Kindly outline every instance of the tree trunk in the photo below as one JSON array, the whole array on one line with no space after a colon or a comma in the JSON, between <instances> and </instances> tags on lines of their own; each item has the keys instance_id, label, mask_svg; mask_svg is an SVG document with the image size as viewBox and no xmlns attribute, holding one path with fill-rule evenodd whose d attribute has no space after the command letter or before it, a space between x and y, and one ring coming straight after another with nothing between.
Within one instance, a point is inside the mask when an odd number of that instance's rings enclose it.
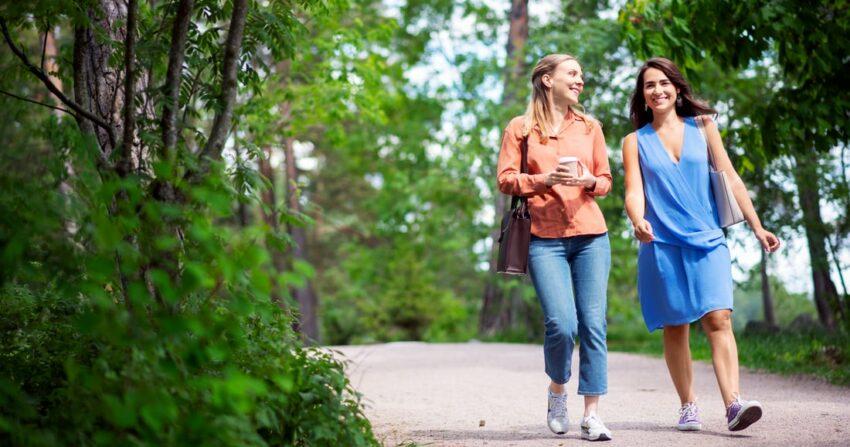
<instances>
[{"instance_id":1,"label":"tree trunk","mask_svg":"<svg viewBox=\"0 0 850 447\"><path fill-rule=\"evenodd\" d=\"M244 200L240 199L237 205L237 217L239 226L244 229L250 224L249 210L247 205ZM243 150L238 145L234 147L236 158L236 163L241 166L245 161L244 157L246 152Z\"/></svg>"},{"instance_id":2,"label":"tree trunk","mask_svg":"<svg viewBox=\"0 0 850 447\"><path fill-rule=\"evenodd\" d=\"M274 151L270 145L263 148L265 156L258 160L258 166L260 174L268 181L268 187L262 191L261 198L264 205L262 208L262 215L265 222L275 233L280 230L277 193L277 177L271 165L271 159ZM278 247L267 244L268 249L272 255L272 262L277 274L287 269L284 254ZM272 300L281 307L285 307L284 297L279 288L275 286L272 291Z\"/></svg>"},{"instance_id":3,"label":"tree trunk","mask_svg":"<svg viewBox=\"0 0 850 447\"><path fill-rule=\"evenodd\" d=\"M506 48L506 68L503 100L502 106L512 106L517 100L517 92L522 90L517 82L525 78L527 69L525 62L525 55L524 48L529 36L528 0L512 0L510 13L509 36Z\"/></svg>"},{"instance_id":4,"label":"tree trunk","mask_svg":"<svg viewBox=\"0 0 850 447\"><path fill-rule=\"evenodd\" d=\"M776 327L777 325L774 309L772 290L769 281L767 257L766 251L762 250L760 265L761 283L764 317L765 321L769 326Z\"/></svg>"},{"instance_id":5,"label":"tree trunk","mask_svg":"<svg viewBox=\"0 0 850 447\"><path fill-rule=\"evenodd\" d=\"M302 287L291 287L290 293L297 303L299 308L298 317L293 326L296 331L300 333L303 340L308 343L320 343L320 334L318 318L318 297L310 279L306 278ZM285 175L285 199L288 213L298 214L302 212L298 191L298 176L297 161L294 152L294 138L288 134L284 139ZM296 263L308 263L308 240L305 228L294 224L288 224L286 229L292 241L293 245L289 256L285 259L280 251L274 251L274 260L275 266L278 270L293 269ZM286 128L292 118L291 113L291 105L288 101L281 104L281 133L286 132ZM289 82L290 66L290 61L285 60L277 64L276 70L284 86ZM265 165L260 172L269 179L273 174L271 165ZM263 199L266 203L275 199L273 195L264 195ZM275 213L274 229L279 227L279 218ZM274 190L266 194L274 194Z\"/></svg>"},{"instance_id":6,"label":"tree trunk","mask_svg":"<svg viewBox=\"0 0 850 447\"><path fill-rule=\"evenodd\" d=\"M496 272L499 231L503 214L508 203L505 196L498 191L495 191L495 219L496 227L491 234L492 245L490 257L489 273L486 281L479 324L479 331L482 335L491 336L509 327L513 318L511 302L514 298L505 294L505 281ZM516 91L527 69L523 50L528 38L528 0L512 0L509 18L509 34L506 49L506 64L502 105L507 108L512 108L517 99Z\"/></svg>"},{"instance_id":7,"label":"tree trunk","mask_svg":"<svg viewBox=\"0 0 850 447\"><path fill-rule=\"evenodd\" d=\"M231 125L232 114L235 105L238 86L237 75L240 51L243 39L248 7L247 0L234 0L232 15L225 44L221 75L222 75L222 86L219 101L219 110L216 114L207 142L203 150L202 155L216 160L220 159Z\"/></svg>"},{"instance_id":8,"label":"tree trunk","mask_svg":"<svg viewBox=\"0 0 850 447\"><path fill-rule=\"evenodd\" d=\"M126 28L118 25L127 21L127 11L125 3L119 0L101 0L98 7L89 7L86 11L89 21L86 26L75 27L74 40L73 71L74 91L78 124L82 132L94 135L100 149L99 169L101 173L109 167L109 161L114 151L119 150L116 135L123 135L122 111L125 99L121 79L123 67L109 65L113 60L113 42L124 42L126 35ZM120 254L116 251L114 255L115 268L126 308L132 313L134 307L129 297L129 279ZM116 204L114 200L109 209L110 215L116 212ZM106 33L105 38L95 36L100 33ZM53 91L58 96L62 92Z\"/></svg>"},{"instance_id":9,"label":"tree trunk","mask_svg":"<svg viewBox=\"0 0 850 447\"><path fill-rule=\"evenodd\" d=\"M102 0L100 4L100 12L89 8L90 27L79 27L75 29L74 50L74 90L76 102L112 127L116 135L121 135L123 131L121 113L124 102L124 93L121 80L122 70L118 67L110 66L110 61L113 57L113 49L111 42L124 41L126 28L119 25L127 19L127 10L123 1L115 0ZM84 132L94 133L104 156L108 159L116 148L115 136L101 127L93 125L92 121L82 118L78 124ZM94 28L108 34L108 39L96 39Z\"/></svg>"},{"instance_id":10,"label":"tree trunk","mask_svg":"<svg viewBox=\"0 0 850 447\"><path fill-rule=\"evenodd\" d=\"M178 132L177 123L177 112L179 108L179 91L182 77L181 75L185 58L185 49L188 36L188 29L192 14L193 0L180 0L175 16L172 31L172 37L164 89L166 94L163 104L163 111L161 123L164 158L171 161L175 154L173 149L177 141Z\"/></svg>"},{"instance_id":11,"label":"tree trunk","mask_svg":"<svg viewBox=\"0 0 850 447\"><path fill-rule=\"evenodd\" d=\"M496 190L495 208L496 212L496 227L491 233L492 246L490 256L489 273L486 280L482 306L479 323L479 331L482 335L491 336L509 326L512 319L510 306L505 297L505 280L499 277L496 271L499 246L498 241L502 215L506 206L505 196Z\"/></svg>"},{"instance_id":12,"label":"tree trunk","mask_svg":"<svg viewBox=\"0 0 850 447\"><path fill-rule=\"evenodd\" d=\"M124 63L124 96L125 100L123 106L123 133L118 162L116 166L116 170L120 177L125 178L133 168L133 149L135 137L136 118L135 101L135 94L137 74L135 66L135 59L136 37L138 5L137 0L127 0L127 26L125 40Z\"/></svg>"},{"instance_id":13,"label":"tree trunk","mask_svg":"<svg viewBox=\"0 0 850 447\"><path fill-rule=\"evenodd\" d=\"M318 297L312 285L312 281L306 279L302 287L293 287L291 293L299 305L299 316L297 330L301 333L304 340L310 343L319 343L320 337L318 319ZM296 160L293 148L294 139L288 136L285 140L286 178L286 197L289 211L298 215L302 211L298 200L297 171ZM292 262L307 262L307 240L305 228L297 225L289 224L288 231L293 241Z\"/></svg>"},{"instance_id":14,"label":"tree trunk","mask_svg":"<svg viewBox=\"0 0 850 447\"><path fill-rule=\"evenodd\" d=\"M840 251L832 241L830 237L827 237L827 242L839 279L842 289L841 299L839 301L840 314L844 316L843 322L846 327L850 328L850 300L850 295L848 295L848 290L841 264L838 254Z\"/></svg>"},{"instance_id":15,"label":"tree trunk","mask_svg":"<svg viewBox=\"0 0 850 447\"><path fill-rule=\"evenodd\" d=\"M809 250L814 288L814 298L820 322L827 328L831 330L835 328L835 319L839 304L837 290L830 276L830 269L826 246L827 232L820 211L820 193L817 183L819 173L816 158L803 154L796 156L796 167L795 174L800 205L803 212L803 221Z\"/></svg>"}]
</instances>

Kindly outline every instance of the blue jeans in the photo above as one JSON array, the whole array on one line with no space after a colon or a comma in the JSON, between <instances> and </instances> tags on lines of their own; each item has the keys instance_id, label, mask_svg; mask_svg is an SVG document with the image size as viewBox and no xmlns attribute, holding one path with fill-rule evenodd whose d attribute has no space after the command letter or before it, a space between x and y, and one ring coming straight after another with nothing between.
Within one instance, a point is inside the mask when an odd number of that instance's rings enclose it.
<instances>
[{"instance_id":1,"label":"blue jeans","mask_svg":"<svg viewBox=\"0 0 850 447\"><path fill-rule=\"evenodd\" d=\"M581 339L578 395L602 395L607 393L607 355L606 332L607 283L610 269L610 246L607 233L601 235L579 236L564 238L539 238L532 236L529 251L529 266L530 274L544 313L546 330L544 343L545 371L552 381L559 384L567 383L571 375L571 363L576 334Z\"/></svg>"}]
</instances>

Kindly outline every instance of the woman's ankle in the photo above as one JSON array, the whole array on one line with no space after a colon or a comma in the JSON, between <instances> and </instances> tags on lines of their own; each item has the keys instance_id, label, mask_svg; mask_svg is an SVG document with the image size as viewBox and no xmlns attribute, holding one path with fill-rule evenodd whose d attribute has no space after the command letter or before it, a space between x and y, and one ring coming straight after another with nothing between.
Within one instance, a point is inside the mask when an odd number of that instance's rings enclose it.
<instances>
[{"instance_id":1,"label":"woman's ankle","mask_svg":"<svg viewBox=\"0 0 850 447\"><path fill-rule=\"evenodd\" d=\"M599 396L585 396L584 409L584 417L588 417L593 414L596 414L598 406L599 400Z\"/></svg>"}]
</instances>

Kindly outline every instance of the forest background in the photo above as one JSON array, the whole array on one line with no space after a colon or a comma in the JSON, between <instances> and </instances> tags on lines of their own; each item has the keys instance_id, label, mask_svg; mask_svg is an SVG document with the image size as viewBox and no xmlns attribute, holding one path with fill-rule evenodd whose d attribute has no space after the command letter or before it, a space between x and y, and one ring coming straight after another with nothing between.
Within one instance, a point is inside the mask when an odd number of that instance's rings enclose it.
<instances>
[{"instance_id":1,"label":"forest background","mask_svg":"<svg viewBox=\"0 0 850 447\"><path fill-rule=\"evenodd\" d=\"M338 361L311 346L410 340L541 342L542 317L531 283L493 274L494 235L507 200L495 188L495 164L504 125L526 108L529 70L545 54L566 52L578 57L587 79L581 106L604 125L614 179L614 190L600 201L613 245L608 318L610 349L660 353L660 335L646 332L636 296L636 244L623 209L621 139L631 130L626 109L640 61L661 54L680 64L699 95L716 107L724 142L765 224L787 242L779 254L765 256L744 224L728 230L736 283L734 320L744 365L782 372L815 374L838 384L850 384L850 277L850 195L847 148L850 125L850 4L845 1L454 1L62 0L0 3L3 44L0 48L0 354L0 440L18 444L293 444L315 445L341 438L355 445L375 442ZM707 358L705 338L695 337L695 357Z\"/></svg>"}]
</instances>

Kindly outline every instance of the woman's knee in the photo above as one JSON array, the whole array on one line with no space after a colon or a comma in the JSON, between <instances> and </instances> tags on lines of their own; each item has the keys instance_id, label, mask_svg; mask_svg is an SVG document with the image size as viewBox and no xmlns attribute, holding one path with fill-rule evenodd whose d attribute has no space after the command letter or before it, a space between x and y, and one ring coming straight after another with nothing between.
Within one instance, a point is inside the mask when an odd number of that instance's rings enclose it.
<instances>
[{"instance_id":1,"label":"woman's knee","mask_svg":"<svg viewBox=\"0 0 850 447\"><path fill-rule=\"evenodd\" d=\"M722 331L727 331L732 329L731 318L731 311L727 310L716 310L708 313L702 317L701 321L704 331L707 333Z\"/></svg>"},{"instance_id":2,"label":"woman's knee","mask_svg":"<svg viewBox=\"0 0 850 447\"><path fill-rule=\"evenodd\" d=\"M577 334L577 327L576 323L563 318L551 318L546 320L546 336L557 339L565 339L574 340Z\"/></svg>"},{"instance_id":3,"label":"woman's knee","mask_svg":"<svg viewBox=\"0 0 850 447\"><path fill-rule=\"evenodd\" d=\"M579 321L578 330L578 336L590 343L598 343L605 344L607 337L607 323L604 317L598 319L594 319Z\"/></svg>"}]
</instances>

